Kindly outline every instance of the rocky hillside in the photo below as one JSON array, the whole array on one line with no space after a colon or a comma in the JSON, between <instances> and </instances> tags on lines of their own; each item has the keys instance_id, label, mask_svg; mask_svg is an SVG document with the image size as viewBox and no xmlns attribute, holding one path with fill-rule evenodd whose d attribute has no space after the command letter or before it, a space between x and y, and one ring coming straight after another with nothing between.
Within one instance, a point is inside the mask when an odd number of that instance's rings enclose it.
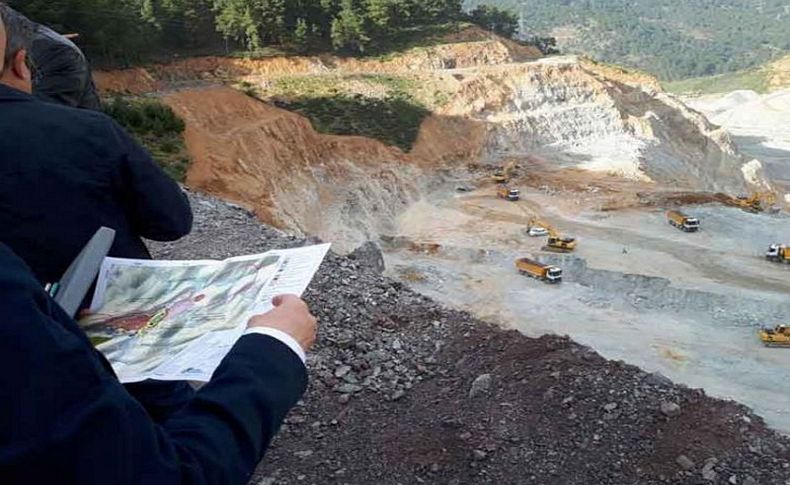
<instances>
[{"instance_id":1,"label":"rocky hillside","mask_svg":"<svg viewBox=\"0 0 790 485\"><path fill-rule=\"evenodd\" d=\"M746 191L749 183L760 184L765 182L759 172L753 177L744 175L745 162L725 133L672 97L657 89L633 82L625 76L618 77L595 64L570 58L557 58L545 61L487 69L464 80L456 96L443 110L443 114L479 120L488 127L485 154L494 159L506 156L538 155L558 166L600 172L629 179L646 181L661 186L672 185L693 190L720 191L734 193Z\"/></svg>"},{"instance_id":2,"label":"rocky hillside","mask_svg":"<svg viewBox=\"0 0 790 485\"><path fill-rule=\"evenodd\" d=\"M581 484L701 484L784 485L790 481L790 441L767 429L762 420L740 405L711 399L700 391L677 386L661 376L648 374L622 363L605 361L594 352L562 337L527 338L513 331L503 331L461 312L449 310L378 274L375 254L357 252L350 258L330 254L306 296L321 325L317 347L308 359L311 381L309 392L291 415L252 484L410 484L414 483ZM156 245L153 250L159 258L218 258L302 244L300 240L259 224L250 212L209 197L192 196L197 222L192 235L174 244Z\"/></svg>"},{"instance_id":3,"label":"rocky hillside","mask_svg":"<svg viewBox=\"0 0 790 485\"><path fill-rule=\"evenodd\" d=\"M458 33L449 43L379 59L353 59L328 56L254 59L199 58L149 68L98 74L97 79L104 92L159 93L187 123L187 146L194 161L186 179L189 185L252 207L262 221L344 244L348 250L360 242L389 232L394 216L425 194L425 190L471 164L499 164L516 158L532 175L534 183L545 184L538 173L551 172L553 180L562 179L564 171L583 172L640 183L640 190L724 191L734 195L769 187L760 163L741 157L725 133L660 89L655 79L572 57L539 59L533 49L473 31ZM376 134L379 140L353 134Z\"/></svg>"},{"instance_id":4,"label":"rocky hillside","mask_svg":"<svg viewBox=\"0 0 790 485\"><path fill-rule=\"evenodd\" d=\"M484 4L513 9L520 14L522 34L555 36L562 51L584 53L607 61L621 63L651 72L666 80L679 79L731 72L752 67L775 58L778 53L790 51L790 35L786 29L790 18L790 10L785 0L711 0L699 1L677 0L611 0L547 2L543 0L465 0L468 7Z\"/></svg>"}]
</instances>

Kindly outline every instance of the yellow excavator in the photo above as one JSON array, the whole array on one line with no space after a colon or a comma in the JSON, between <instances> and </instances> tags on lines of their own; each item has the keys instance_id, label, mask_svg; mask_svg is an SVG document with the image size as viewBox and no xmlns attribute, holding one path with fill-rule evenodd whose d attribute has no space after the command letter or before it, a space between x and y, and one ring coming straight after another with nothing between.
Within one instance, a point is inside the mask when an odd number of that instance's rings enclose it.
<instances>
[{"instance_id":1,"label":"yellow excavator","mask_svg":"<svg viewBox=\"0 0 790 485\"><path fill-rule=\"evenodd\" d=\"M567 253L573 252L577 246L577 242L575 238L559 236L551 231L546 245L541 250L552 252Z\"/></svg>"},{"instance_id":2,"label":"yellow excavator","mask_svg":"<svg viewBox=\"0 0 790 485\"><path fill-rule=\"evenodd\" d=\"M771 192L756 192L749 196L740 196L736 198L731 198L728 203L749 212L756 213L762 212L773 206L776 202L776 195Z\"/></svg>"},{"instance_id":3,"label":"yellow excavator","mask_svg":"<svg viewBox=\"0 0 790 485\"><path fill-rule=\"evenodd\" d=\"M772 329L765 328L759 331L759 335L761 340L766 347L790 347L790 327L783 325L779 325Z\"/></svg>"},{"instance_id":4,"label":"yellow excavator","mask_svg":"<svg viewBox=\"0 0 790 485\"><path fill-rule=\"evenodd\" d=\"M540 249L544 251L560 253L569 253L575 251L578 241L574 238L561 236L552 226L537 218L531 218L528 224L527 233L531 235L543 235L539 229L545 229L548 235L548 240L546 245Z\"/></svg>"},{"instance_id":5,"label":"yellow excavator","mask_svg":"<svg viewBox=\"0 0 790 485\"><path fill-rule=\"evenodd\" d=\"M492 182L499 184L507 184L510 180L512 176L514 171L518 168L516 161L511 161L503 167L496 169L492 177Z\"/></svg>"}]
</instances>

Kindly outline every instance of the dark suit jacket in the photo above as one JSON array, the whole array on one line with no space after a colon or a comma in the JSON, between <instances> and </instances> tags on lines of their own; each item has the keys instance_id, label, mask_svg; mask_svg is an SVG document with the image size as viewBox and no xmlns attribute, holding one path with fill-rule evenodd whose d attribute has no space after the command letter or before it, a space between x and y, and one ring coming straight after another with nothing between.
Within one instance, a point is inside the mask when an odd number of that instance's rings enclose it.
<instances>
[{"instance_id":1,"label":"dark suit jacket","mask_svg":"<svg viewBox=\"0 0 790 485\"><path fill-rule=\"evenodd\" d=\"M177 184L168 177L142 148L116 123L103 114L47 103L0 84L0 242L5 243L30 266L41 283L58 281L68 266L100 226L107 226L118 231L110 255L129 258L151 258L140 237L163 241L176 240L191 231L192 215L188 200Z\"/></svg>"},{"instance_id":2,"label":"dark suit jacket","mask_svg":"<svg viewBox=\"0 0 790 485\"><path fill-rule=\"evenodd\" d=\"M90 68L87 60L81 51L73 42L45 26L35 23L32 45L31 57L34 68L33 91L36 96L43 100L77 108L96 110L101 110L101 103L94 84Z\"/></svg>"},{"instance_id":3,"label":"dark suit jacket","mask_svg":"<svg viewBox=\"0 0 790 485\"><path fill-rule=\"evenodd\" d=\"M83 332L46 295L19 259L0 243L0 483L7 484L201 484L246 484L285 416L306 389L305 366L290 348L271 337L249 334L239 340L209 382L186 406L159 425L149 417L145 409L120 386L106 360L94 350Z\"/></svg>"}]
</instances>

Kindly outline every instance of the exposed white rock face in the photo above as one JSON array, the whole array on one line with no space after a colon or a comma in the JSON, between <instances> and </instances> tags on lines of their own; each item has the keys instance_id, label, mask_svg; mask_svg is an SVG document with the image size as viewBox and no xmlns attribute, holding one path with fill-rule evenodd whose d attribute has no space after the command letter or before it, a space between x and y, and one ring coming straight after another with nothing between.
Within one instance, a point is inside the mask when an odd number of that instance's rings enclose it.
<instances>
[{"instance_id":1,"label":"exposed white rock face","mask_svg":"<svg viewBox=\"0 0 790 485\"><path fill-rule=\"evenodd\" d=\"M470 117L488 123L490 132L486 153L490 158L536 154L559 166L573 167L692 190L724 191L733 194L748 192L750 185L765 187L768 183L761 168L739 155L726 132L708 122L701 114L688 108L675 97L648 87L639 87L601 75L574 58L562 58L523 64L487 67L467 76L454 100L447 106L445 114Z\"/></svg>"},{"instance_id":2,"label":"exposed white rock face","mask_svg":"<svg viewBox=\"0 0 790 485\"><path fill-rule=\"evenodd\" d=\"M689 98L685 100L690 106L701 111L714 123L720 125L732 135L733 140L744 154L757 159L761 162L773 185L779 192L790 193L790 89L784 89L762 95L752 91L736 91L728 93Z\"/></svg>"},{"instance_id":3,"label":"exposed white rock face","mask_svg":"<svg viewBox=\"0 0 790 485\"><path fill-rule=\"evenodd\" d=\"M767 188L764 182L765 182L763 175L763 165L759 160L754 159L743 165L741 169L745 180L749 183L756 186Z\"/></svg>"},{"instance_id":4,"label":"exposed white rock face","mask_svg":"<svg viewBox=\"0 0 790 485\"><path fill-rule=\"evenodd\" d=\"M342 171L343 179L339 179L338 175L320 167L313 167L308 172L297 175L289 186L275 186L275 199L278 205L278 216L295 232L316 235L325 240L333 242L333 248L340 252L350 252L366 240L376 240L382 234L394 234L396 218L420 197L419 181L423 173L414 167L385 163L378 167L358 166L351 162L339 163L331 167L335 171Z\"/></svg>"}]
</instances>

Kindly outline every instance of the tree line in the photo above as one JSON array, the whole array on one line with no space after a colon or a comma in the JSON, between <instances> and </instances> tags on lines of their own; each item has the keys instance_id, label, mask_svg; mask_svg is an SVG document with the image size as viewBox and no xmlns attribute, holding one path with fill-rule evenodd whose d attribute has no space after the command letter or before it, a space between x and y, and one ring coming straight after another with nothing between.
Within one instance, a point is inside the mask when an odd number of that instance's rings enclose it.
<instances>
[{"instance_id":1,"label":"tree line","mask_svg":"<svg viewBox=\"0 0 790 485\"><path fill-rule=\"evenodd\" d=\"M80 33L80 43L92 57L110 61L133 62L159 52L193 52L219 46L235 49L255 50L272 45L303 51L333 51L360 54L380 50L393 40L413 32L417 35L426 27L461 21L471 21L502 35L515 36L518 32L518 18L508 10L483 6L468 12L464 11L462 0L11 0L10 4L36 21L49 25L62 32Z\"/></svg>"},{"instance_id":2,"label":"tree line","mask_svg":"<svg viewBox=\"0 0 790 485\"><path fill-rule=\"evenodd\" d=\"M535 35L551 36L561 32L560 45L563 51L583 53L604 61L636 67L654 73L666 81L711 75L747 69L781 56L790 50L790 3L786 0L569 0L556 1L536 0L467 0L466 8L482 5L495 5L502 8L512 8L520 13L520 28Z\"/></svg>"}]
</instances>

